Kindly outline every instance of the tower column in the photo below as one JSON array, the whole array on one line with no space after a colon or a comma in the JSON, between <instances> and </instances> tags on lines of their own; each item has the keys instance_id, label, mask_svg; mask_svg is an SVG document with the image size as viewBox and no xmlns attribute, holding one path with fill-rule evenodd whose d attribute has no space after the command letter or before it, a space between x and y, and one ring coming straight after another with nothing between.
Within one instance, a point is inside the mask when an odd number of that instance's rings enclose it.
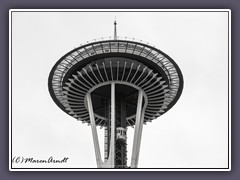
<instances>
[{"instance_id":1,"label":"tower column","mask_svg":"<svg viewBox=\"0 0 240 180\"><path fill-rule=\"evenodd\" d=\"M97 165L98 168L102 168L101 167L103 163L102 158L101 160L101 155L100 150L98 138L97 131L96 127L94 114L93 109L91 97L91 94L89 93L88 92L86 96L87 100L87 103L89 114L91 125L93 139L95 152Z\"/></svg>"},{"instance_id":2,"label":"tower column","mask_svg":"<svg viewBox=\"0 0 240 180\"><path fill-rule=\"evenodd\" d=\"M93 138L94 144L95 153L96 157L97 165L98 168L114 168L115 166L115 124L115 83L111 83L111 125L111 133L110 142L109 155L107 161L105 162L102 161L100 150L98 138L96 126L93 109L91 97L91 93L87 93L86 97L87 99L87 103L89 114L91 125Z\"/></svg>"},{"instance_id":3,"label":"tower column","mask_svg":"<svg viewBox=\"0 0 240 180\"><path fill-rule=\"evenodd\" d=\"M136 118L135 127L133 143L132 155L131 162L131 168L137 168L139 156L140 149L140 145L142 133L142 130L144 117L145 105L142 109L143 95L143 91L141 90L139 90L138 97L137 107Z\"/></svg>"},{"instance_id":4,"label":"tower column","mask_svg":"<svg viewBox=\"0 0 240 180\"><path fill-rule=\"evenodd\" d=\"M113 169L114 168L115 162L115 84L113 81L111 84L111 134L110 143L109 158L108 157L110 164L110 165Z\"/></svg>"}]
</instances>

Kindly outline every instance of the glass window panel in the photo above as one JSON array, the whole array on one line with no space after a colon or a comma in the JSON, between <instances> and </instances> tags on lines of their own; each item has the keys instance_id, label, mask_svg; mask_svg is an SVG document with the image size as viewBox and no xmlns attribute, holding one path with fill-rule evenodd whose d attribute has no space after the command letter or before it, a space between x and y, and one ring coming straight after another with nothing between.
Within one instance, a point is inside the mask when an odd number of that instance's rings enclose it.
<instances>
[{"instance_id":1,"label":"glass window panel","mask_svg":"<svg viewBox=\"0 0 240 180\"><path fill-rule=\"evenodd\" d=\"M78 55L78 54L75 50L74 52L70 53L74 56Z\"/></svg>"},{"instance_id":2,"label":"glass window panel","mask_svg":"<svg viewBox=\"0 0 240 180\"><path fill-rule=\"evenodd\" d=\"M106 53L109 53L110 51L110 49L104 49L105 54Z\"/></svg>"},{"instance_id":3,"label":"glass window panel","mask_svg":"<svg viewBox=\"0 0 240 180\"><path fill-rule=\"evenodd\" d=\"M95 55L96 54L95 51L90 51L89 54L91 55Z\"/></svg>"},{"instance_id":4,"label":"glass window panel","mask_svg":"<svg viewBox=\"0 0 240 180\"><path fill-rule=\"evenodd\" d=\"M89 57L89 56L87 53L82 55L84 59L85 58Z\"/></svg>"},{"instance_id":5,"label":"glass window panel","mask_svg":"<svg viewBox=\"0 0 240 180\"><path fill-rule=\"evenodd\" d=\"M136 46L133 53L137 55L139 55L143 49L143 46L139 45L136 45Z\"/></svg>"},{"instance_id":6,"label":"glass window panel","mask_svg":"<svg viewBox=\"0 0 240 180\"><path fill-rule=\"evenodd\" d=\"M146 58L149 58L147 59L152 60L154 56L154 55L155 54L151 53L149 54L148 54Z\"/></svg>"},{"instance_id":7,"label":"glass window panel","mask_svg":"<svg viewBox=\"0 0 240 180\"><path fill-rule=\"evenodd\" d=\"M77 62L78 61L72 61L72 65L75 65Z\"/></svg>"},{"instance_id":8,"label":"glass window panel","mask_svg":"<svg viewBox=\"0 0 240 180\"><path fill-rule=\"evenodd\" d=\"M118 42L111 42L110 45L111 45L111 49L118 49Z\"/></svg>"},{"instance_id":9,"label":"glass window panel","mask_svg":"<svg viewBox=\"0 0 240 180\"><path fill-rule=\"evenodd\" d=\"M85 49L89 55L95 55L96 54L92 46L88 46L86 47L85 48Z\"/></svg>"},{"instance_id":10,"label":"glass window panel","mask_svg":"<svg viewBox=\"0 0 240 180\"><path fill-rule=\"evenodd\" d=\"M118 42L111 42L111 44L110 42L111 52L118 52Z\"/></svg>"},{"instance_id":11,"label":"glass window panel","mask_svg":"<svg viewBox=\"0 0 240 180\"><path fill-rule=\"evenodd\" d=\"M153 59L152 61L156 63L158 63L158 60L154 58Z\"/></svg>"},{"instance_id":12,"label":"glass window panel","mask_svg":"<svg viewBox=\"0 0 240 180\"><path fill-rule=\"evenodd\" d=\"M102 48L101 44L95 44L93 45L95 50L97 51L98 50L102 50Z\"/></svg>"},{"instance_id":13,"label":"glass window panel","mask_svg":"<svg viewBox=\"0 0 240 180\"><path fill-rule=\"evenodd\" d=\"M93 50L93 47L92 46L88 46L84 48L86 49L85 50L89 51Z\"/></svg>"},{"instance_id":14,"label":"glass window panel","mask_svg":"<svg viewBox=\"0 0 240 180\"><path fill-rule=\"evenodd\" d=\"M75 59L70 56L69 56L65 58L63 62L66 64L73 64L75 62L73 61L77 61Z\"/></svg>"},{"instance_id":15,"label":"glass window panel","mask_svg":"<svg viewBox=\"0 0 240 180\"><path fill-rule=\"evenodd\" d=\"M106 53L110 52L110 44L108 43L102 43L102 45L104 53Z\"/></svg>"},{"instance_id":16,"label":"glass window panel","mask_svg":"<svg viewBox=\"0 0 240 180\"><path fill-rule=\"evenodd\" d=\"M103 53L101 44L95 44L93 45L95 50L97 54L99 54Z\"/></svg>"},{"instance_id":17,"label":"glass window panel","mask_svg":"<svg viewBox=\"0 0 240 180\"><path fill-rule=\"evenodd\" d=\"M158 61L162 61L165 57L161 54L158 54L156 58Z\"/></svg>"},{"instance_id":18,"label":"glass window panel","mask_svg":"<svg viewBox=\"0 0 240 180\"><path fill-rule=\"evenodd\" d=\"M81 53L85 51L85 49L83 48L79 48L81 49L76 50Z\"/></svg>"},{"instance_id":19,"label":"glass window panel","mask_svg":"<svg viewBox=\"0 0 240 180\"><path fill-rule=\"evenodd\" d=\"M142 51L144 47L141 45L136 45L135 50L136 51L141 52Z\"/></svg>"},{"instance_id":20,"label":"glass window panel","mask_svg":"<svg viewBox=\"0 0 240 180\"><path fill-rule=\"evenodd\" d=\"M145 47L141 53L140 55L144 57L146 57L151 51L151 49L147 47Z\"/></svg>"},{"instance_id":21,"label":"glass window panel","mask_svg":"<svg viewBox=\"0 0 240 180\"><path fill-rule=\"evenodd\" d=\"M127 43L123 42L119 42L119 52L125 52L127 47Z\"/></svg>"},{"instance_id":22,"label":"glass window panel","mask_svg":"<svg viewBox=\"0 0 240 180\"><path fill-rule=\"evenodd\" d=\"M135 44L131 43L129 43L127 44L127 48L126 52L129 53L133 53L134 47L135 49Z\"/></svg>"},{"instance_id":23,"label":"glass window panel","mask_svg":"<svg viewBox=\"0 0 240 180\"><path fill-rule=\"evenodd\" d=\"M85 50L83 49L79 49L79 51L78 51L80 55L84 58L89 57L89 56Z\"/></svg>"},{"instance_id":24,"label":"glass window panel","mask_svg":"<svg viewBox=\"0 0 240 180\"><path fill-rule=\"evenodd\" d=\"M83 59L80 55L79 53L76 57L75 55L75 59L78 61L82 60Z\"/></svg>"},{"instance_id":25,"label":"glass window panel","mask_svg":"<svg viewBox=\"0 0 240 180\"><path fill-rule=\"evenodd\" d=\"M110 47L109 43L102 43L103 49L109 49Z\"/></svg>"},{"instance_id":26,"label":"glass window panel","mask_svg":"<svg viewBox=\"0 0 240 180\"><path fill-rule=\"evenodd\" d=\"M160 53L156 52L158 51L152 50L151 55L152 53L154 57L155 55L155 57Z\"/></svg>"},{"instance_id":27,"label":"glass window panel","mask_svg":"<svg viewBox=\"0 0 240 180\"><path fill-rule=\"evenodd\" d=\"M129 51L131 48L133 50L135 48L135 44L131 43L128 43L127 49L128 47Z\"/></svg>"},{"instance_id":28,"label":"glass window panel","mask_svg":"<svg viewBox=\"0 0 240 180\"><path fill-rule=\"evenodd\" d=\"M179 81L174 80L170 81L173 83L171 84L175 84L178 85L179 83Z\"/></svg>"},{"instance_id":29,"label":"glass window panel","mask_svg":"<svg viewBox=\"0 0 240 180\"><path fill-rule=\"evenodd\" d=\"M127 43L123 42L119 42L119 49L126 49L126 47Z\"/></svg>"},{"instance_id":30,"label":"glass window panel","mask_svg":"<svg viewBox=\"0 0 240 180\"><path fill-rule=\"evenodd\" d=\"M162 59L162 62L168 62L170 61L166 58Z\"/></svg>"}]
</instances>

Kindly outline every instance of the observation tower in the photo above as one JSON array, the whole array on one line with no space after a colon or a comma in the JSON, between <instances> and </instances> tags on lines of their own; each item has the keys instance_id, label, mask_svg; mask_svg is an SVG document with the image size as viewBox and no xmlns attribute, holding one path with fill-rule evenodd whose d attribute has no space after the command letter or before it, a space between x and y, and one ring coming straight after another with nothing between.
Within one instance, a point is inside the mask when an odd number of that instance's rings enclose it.
<instances>
[{"instance_id":1,"label":"observation tower","mask_svg":"<svg viewBox=\"0 0 240 180\"><path fill-rule=\"evenodd\" d=\"M97 165L98 168L137 168L138 163L143 124L148 124L172 108L179 98L182 92L183 86L183 79L181 71L175 62L169 56L153 46L143 42L125 38L121 39L117 36L116 21L114 21L114 38L95 40L72 50L60 58L51 70L48 81L48 87L52 98L57 105L65 112L82 123L86 123L91 126ZM127 165L127 128L130 126L134 128L133 146L130 166ZM96 126L100 126L104 131L104 160L102 159L99 144Z\"/></svg>"}]
</instances>

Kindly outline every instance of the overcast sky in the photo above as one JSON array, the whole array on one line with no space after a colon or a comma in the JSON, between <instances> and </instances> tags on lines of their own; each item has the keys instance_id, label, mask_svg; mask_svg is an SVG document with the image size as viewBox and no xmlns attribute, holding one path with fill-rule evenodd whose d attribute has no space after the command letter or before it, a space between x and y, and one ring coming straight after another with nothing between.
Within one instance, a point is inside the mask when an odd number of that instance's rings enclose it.
<instances>
[{"instance_id":1,"label":"overcast sky","mask_svg":"<svg viewBox=\"0 0 240 180\"><path fill-rule=\"evenodd\" d=\"M96 163L90 125L83 124L62 111L53 101L48 91L48 76L54 64L65 54L74 48L95 38L113 36L113 23L115 16L117 20L117 32L119 36L133 37L150 43L170 56L179 66L183 74L184 84L182 96L172 109L151 123L144 125L138 168L227 168L228 158L228 22L228 12L13 12L12 21L12 125L12 156L31 157L35 159L48 159L51 155L56 159L69 158L68 162L62 165L44 164L14 164L13 167L57 167L80 168L96 168ZM100 134L100 144L103 148L103 135ZM131 139L133 130L129 127L129 139ZM131 149L131 144L128 148L130 161Z\"/></svg>"}]
</instances>

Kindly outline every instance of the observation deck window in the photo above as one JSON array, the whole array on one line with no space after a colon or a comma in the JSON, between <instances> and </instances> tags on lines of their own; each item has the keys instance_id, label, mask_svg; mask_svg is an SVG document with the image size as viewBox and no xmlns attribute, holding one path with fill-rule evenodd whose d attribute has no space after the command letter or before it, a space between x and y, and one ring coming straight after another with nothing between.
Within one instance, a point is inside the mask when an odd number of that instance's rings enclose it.
<instances>
[{"instance_id":1,"label":"observation deck window","mask_svg":"<svg viewBox=\"0 0 240 180\"><path fill-rule=\"evenodd\" d=\"M103 52L101 44L94 44L93 46L97 54L102 54Z\"/></svg>"},{"instance_id":2,"label":"observation deck window","mask_svg":"<svg viewBox=\"0 0 240 180\"><path fill-rule=\"evenodd\" d=\"M108 43L102 43L104 53L105 52L106 53L110 52L110 44Z\"/></svg>"},{"instance_id":3,"label":"observation deck window","mask_svg":"<svg viewBox=\"0 0 240 180\"><path fill-rule=\"evenodd\" d=\"M80 55L79 53L75 52L74 51L71 55L71 56L66 57L69 59L74 59L74 61L79 61L83 59ZM75 63L74 62L74 64L75 64Z\"/></svg>"},{"instance_id":4,"label":"observation deck window","mask_svg":"<svg viewBox=\"0 0 240 180\"><path fill-rule=\"evenodd\" d=\"M133 53L133 51L135 47L136 44L130 43L127 44L127 48L126 52L129 53Z\"/></svg>"},{"instance_id":5,"label":"observation deck window","mask_svg":"<svg viewBox=\"0 0 240 180\"><path fill-rule=\"evenodd\" d=\"M147 47L145 47L141 53L140 55L144 57L146 57L151 51L151 49Z\"/></svg>"},{"instance_id":6,"label":"observation deck window","mask_svg":"<svg viewBox=\"0 0 240 180\"><path fill-rule=\"evenodd\" d=\"M136 46L134 50L134 54L139 55L142 51L144 47L141 45L136 45Z\"/></svg>"},{"instance_id":7,"label":"observation deck window","mask_svg":"<svg viewBox=\"0 0 240 180\"><path fill-rule=\"evenodd\" d=\"M86 50L89 55L95 55L96 54L92 46L88 46L84 48L86 49Z\"/></svg>"},{"instance_id":8,"label":"observation deck window","mask_svg":"<svg viewBox=\"0 0 240 180\"><path fill-rule=\"evenodd\" d=\"M111 47L111 51L114 52L118 52L118 45L119 47L118 42L112 42L110 43Z\"/></svg>"},{"instance_id":9,"label":"observation deck window","mask_svg":"<svg viewBox=\"0 0 240 180\"><path fill-rule=\"evenodd\" d=\"M123 42L120 42L119 45L119 52L125 52L126 51L127 43Z\"/></svg>"},{"instance_id":10,"label":"observation deck window","mask_svg":"<svg viewBox=\"0 0 240 180\"><path fill-rule=\"evenodd\" d=\"M159 53L154 50L152 50L150 54L145 58L149 58L147 59L151 60L157 56L158 54Z\"/></svg>"},{"instance_id":11,"label":"observation deck window","mask_svg":"<svg viewBox=\"0 0 240 180\"><path fill-rule=\"evenodd\" d=\"M85 50L86 49L79 49L78 51L80 55L84 58L90 57L89 56Z\"/></svg>"}]
</instances>

